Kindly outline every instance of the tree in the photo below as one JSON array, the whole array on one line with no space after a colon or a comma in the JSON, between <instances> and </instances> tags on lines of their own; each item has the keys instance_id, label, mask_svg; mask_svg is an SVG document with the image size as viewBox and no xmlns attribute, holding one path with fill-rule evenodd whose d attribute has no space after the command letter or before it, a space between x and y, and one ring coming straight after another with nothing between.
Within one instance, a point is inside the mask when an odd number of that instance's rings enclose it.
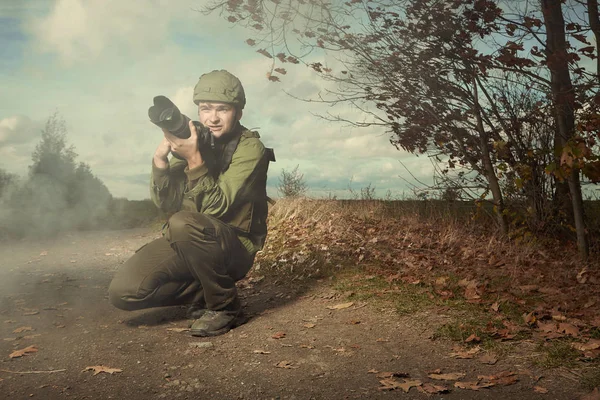
<instances>
[{"instance_id":1,"label":"tree","mask_svg":"<svg viewBox=\"0 0 600 400\"><path fill-rule=\"evenodd\" d=\"M279 183L277 189L279 194L283 197L288 198L292 198L304 196L308 188L306 183L304 180L304 175L298 171L299 165L297 165L293 170L289 171L282 169L281 174L279 178Z\"/></svg>"},{"instance_id":2,"label":"tree","mask_svg":"<svg viewBox=\"0 0 600 400\"><path fill-rule=\"evenodd\" d=\"M66 123L57 113L48 118L40 139L33 153L28 177L8 200L6 205L10 212L4 212L1 217L3 225L10 228L13 236L35 235L42 236L71 229L90 228L100 225L106 217L112 197L106 187L92 172L90 166L85 163L76 163L76 154L72 145L68 145Z\"/></svg>"},{"instance_id":3,"label":"tree","mask_svg":"<svg viewBox=\"0 0 600 400\"><path fill-rule=\"evenodd\" d=\"M2 198L8 191L8 190L16 185L18 181L18 176L15 174L9 173L6 171L2 169L0 169L0 198Z\"/></svg>"},{"instance_id":4,"label":"tree","mask_svg":"<svg viewBox=\"0 0 600 400\"><path fill-rule=\"evenodd\" d=\"M576 226L582 256L587 253L581 207L575 204L582 189L576 177L582 171L592 179L600 178L600 167L593 141L600 125L595 105L586 125L587 137L572 130L570 121L585 104L599 104L594 96L599 87L598 71L590 74L580 61L581 57L596 58L598 50L588 44L587 33L597 31L597 21L590 14L589 27L581 26L583 10L592 11L595 1L523 2L480 0L437 1L433 0L394 1L388 0L353 0L341 3L322 0L230 0L213 3L206 12L222 12L230 22L245 25L255 33L247 44L259 47L258 52L273 60L268 79L277 83L286 74L283 64L304 63L338 88L322 94L320 100L331 104L350 103L372 118L369 122L353 122L359 126L379 125L392 133L392 144L408 151L427 154L447 163L446 172L459 166L468 168L485 180L481 197L491 192L501 230L506 233L508 229L505 208L505 188L529 188L523 192L531 203L545 204L535 197L542 193L535 185L546 184L545 172L549 172L558 202ZM548 155L555 158L543 172L533 158L547 160ZM510 90L526 94L536 102L523 102L510 94ZM317 60L323 53L336 59L336 64ZM567 19L562 31L555 29L557 18ZM533 142L523 140L524 134L535 135ZM564 86L572 76L572 87Z\"/></svg>"}]
</instances>

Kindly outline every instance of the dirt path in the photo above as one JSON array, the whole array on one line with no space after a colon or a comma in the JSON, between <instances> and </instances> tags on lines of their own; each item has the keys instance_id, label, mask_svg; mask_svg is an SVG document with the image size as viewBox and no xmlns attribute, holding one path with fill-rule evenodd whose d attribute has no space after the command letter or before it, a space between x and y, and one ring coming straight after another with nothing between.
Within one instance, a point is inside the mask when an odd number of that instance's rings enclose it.
<instances>
[{"instance_id":1,"label":"dirt path","mask_svg":"<svg viewBox=\"0 0 600 400\"><path fill-rule=\"evenodd\" d=\"M382 399L576 399L580 396L576 382L556 373L537 370L516 355L501 358L492 366L479 361L483 352L470 359L458 359L450 355L454 344L429 338L446 317L433 311L401 318L392 310L366 303L350 301L326 282L284 285L273 278L260 279L257 274L240 283L241 295L251 318L249 322L222 336L208 339L191 337L185 331L188 325L182 307L164 308L129 313L115 309L108 303L106 289L116 269L139 247L156 236L145 229L65 235L51 240L10 242L0 246L0 399L40 398L45 399ZM478 391L456 388L454 382L474 382L481 375L490 376L495 385ZM424 384L419 388L382 390L382 380L392 386L417 380ZM427 375L436 369L438 373L465 373L464 377L445 381L432 379ZM427 384L442 385L450 389L449 393L427 395L422 390L436 390ZM102 366L122 371L95 373L87 367ZM32 352L11 359L11 353L29 347ZM532 351L532 343L514 344L523 352ZM545 389L548 393L537 393L535 386ZM384 372L395 373L396 377L386 377ZM503 376L503 370L515 374Z\"/></svg>"}]
</instances>

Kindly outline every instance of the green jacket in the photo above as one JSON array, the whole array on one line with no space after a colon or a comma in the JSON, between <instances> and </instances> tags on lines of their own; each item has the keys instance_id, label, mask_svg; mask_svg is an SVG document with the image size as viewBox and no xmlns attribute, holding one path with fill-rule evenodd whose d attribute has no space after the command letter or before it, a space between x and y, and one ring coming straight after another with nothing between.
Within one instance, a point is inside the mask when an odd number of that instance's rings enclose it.
<instances>
[{"instance_id":1,"label":"green jacket","mask_svg":"<svg viewBox=\"0 0 600 400\"><path fill-rule=\"evenodd\" d=\"M151 181L151 199L164 212L174 212L182 210L200 212L214 217L231 226L236 230L241 241L252 255L263 247L267 231L266 221L267 215L267 204L266 185L269 157L258 133L242 127L241 137L227 170L220 173L216 178L209 174L205 164L190 170L186 161L172 157L167 169L158 169L153 162Z\"/></svg>"}]
</instances>

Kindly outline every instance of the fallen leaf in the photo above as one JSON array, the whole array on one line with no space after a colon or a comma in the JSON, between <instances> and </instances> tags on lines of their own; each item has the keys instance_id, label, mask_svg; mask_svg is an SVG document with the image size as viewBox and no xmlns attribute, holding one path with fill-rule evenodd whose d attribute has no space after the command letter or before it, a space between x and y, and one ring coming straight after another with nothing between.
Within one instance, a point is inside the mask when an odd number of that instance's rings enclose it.
<instances>
[{"instance_id":1,"label":"fallen leaf","mask_svg":"<svg viewBox=\"0 0 600 400\"><path fill-rule=\"evenodd\" d=\"M590 339L588 342L584 343L572 343L571 346L580 351L586 351L598 349L600 348L600 339Z\"/></svg>"},{"instance_id":2,"label":"fallen leaf","mask_svg":"<svg viewBox=\"0 0 600 400\"><path fill-rule=\"evenodd\" d=\"M36 346L34 344L23 349L14 351L14 352L9 355L9 358L18 358L28 354L37 352L38 350Z\"/></svg>"},{"instance_id":3,"label":"fallen leaf","mask_svg":"<svg viewBox=\"0 0 600 400\"><path fill-rule=\"evenodd\" d=\"M477 378L484 383L490 382L489 383L507 386L515 383L519 380L515 373L510 371L503 371L495 375L485 376L481 375Z\"/></svg>"},{"instance_id":4,"label":"fallen leaf","mask_svg":"<svg viewBox=\"0 0 600 400\"><path fill-rule=\"evenodd\" d=\"M492 365L496 364L498 360L497 358L489 354L485 354L478 359L481 363L485 364Z\"/></svg>"},{"instance_id":5,"label":"fallen leaf","mask_svg":"<svg viewBox=\"0 0 600 400\"><path fill-rule=\"evenodd\" d=\"M540 386L534 386L533 388L534 392L544 394L548 393L548 389L545 388Z\"/></svg>"},{"instance_id":6,"label":"fallen leaf","mask_svg":"<svg viewBox=\"0 0 600 400\"><path fill-rule=\"evenodd\" d=\"M453 353L450 353L450 357L451 356L458 359L471 359L475 357L473 356L481 350L482 349L478 346L477 346L470 349L466 349L458 347L455 347Z\"/></svg>"},{"instance_id":7,"label":"fallen leaf","mask_svg":"<svg viewBox=\"0 0 600 400\"><path fill-rule=\"evenodd\" d=\"M285 361L281 361L275 365L277 368L281 368L288 369L298 368L298 366L294 366L290 361L286 361L284 360Z\"/></svg>"},{"instance_id":8,"label":"fallen leaf","mask_svg":"<svg viewBox=\"0 0 600 400\"><path fill-rule=\"evenodd\" d=\"M37 310L31 310L33 311L29 311L22 314L22 315L26 316L30 316L39 314L39 311Z\"/></svg>"},{"instance_id":9,"label":"fallen leaf","mask_svg":"<svg viewBox=\"0 0 600 400\"><path fill-rule=\"evenodd\" d=\"M42 251L40 254L40 256L46 256L48 253L48 251Z\"/></svg>"},{"instance_id":10,"label":"fallen leaf","mask_svg":"<svg viewBox=\"0 0 600 400\"><path fill-rule=\"evenodd\" d=\"M379 371L375 369L369 369L371 370L367 371L367 373L370 373L377 374Z\"/></svg>"},{"instance_id":11,"label":"fallen leaf","mask_svg":"<svg viewBox=\"0 0 600 400\"><path fill-rule=\"evenodd\" d=\"M421 386L422 382L418 380L406 380L406 379L402 382L396 380L392 378L384 379L379 381L383 385L378 390L394 390L399 388L403 390L408 393L411 388Z\"/></svg>"},{"instance_id":12,"label":"fallen leaf","mask_svg":"<svg viewBox=\"0 0 600 400\"><path fill-rule=\"evenodd\" d=\"M435 374L431 374L427 375L432 379L439 380L457 380L465 376L467 374L463 373L455 372L455 373Z\"/></svg>"},{"instance_id":13,"label":"fallen leaf","mask_svg":"<svg viewBox=\"0 0 600 400\"><path fill-rule=\"evenodd\" d=\"M27 339L28 340L41 336L41 334L32 334L34 335L29 335L23 336L23 339Z\"/></svg>"},{"instance_id":14,"label":"fallen leaf","mask_svg":"<svg viewBox=\"0 0 600 400\"><path fill-rule=\"evenodd\" d=\"M20 333L29 331L33 331L33 328L29 326L23 326L18 328L14 330L13 329L13 333Z\"/></svg>"},{"instance_id":15,"label":"fallen leaf","mask_svg":"<svg viewBox=\"0 0 600 400\"><path fill-rule=\"evenodd\" d=\"M337 310L344 309L351 307L353 304L354 306L354 302L345 302L347 303L342 303L335 305L331 306L327 306L327 309L333 310Z\"/></svg>"},{"instance_id":16,"label":"fallen leaf","mask_svg":"<svg viewBox=\"0 0 600 400\"><path fill-rule=\"evenodd\" d=\"M556 323L552 322L546 322L538 321L538 327L541 331L546 332L555 332L557 331L557 327Z\"/></svg>"},{"instance_id":17,"label":"fallen leaf","mask_svg":"<svg viewBox=\"0 0 600 400\"><path fill-rule=\"evenodd\" d=\"M473 390L478 391L479 389L486 388L494 386L494 384L490 382L487 382L481 383L478 381L460 381L454 383L454 387L462 389Z\"/></svg>"},{"instance_id":18,"label":"fallen leaf","mask_svg":"<svg viewBox=\"0 0 600 400\"><path fill-rule=\"evenodd\" d=\"M311 329L309 328L313 328L317 325L313 323L309 323L302 325L306 328Z\"/></svg>"},{"instance_id":19,"label":"fallen leaf","mask_svg":"<svg viewBox=\"0 0 600 400\"><path fill-rule=\"evenodd\" d=\"M375 340L377 341L375 342L389 342L389 340L384 338L379 338Z\"/></svg>"},{"instance_id":20,"label":"fallen leaf","mask_svg":"<svg viewBox=\"0 0 600 400\"><path fill-rule=\"evenodd\" d=\"M268 354L272 353L270 351L260 350L254 350L253 353L256 354Z\"/></svg>"},{"instance_id":21,"label":"fallen leaf","mask_svg":"<svg viewBox=\"0 0 600 400\"><path fill-rule=\"evenodd\" d=\"M587 283L588 277L587 275L588 271L587 267L585 267L577 274L576 278L578 283L583 284Z\"/></svg>"},{"instance_id":22,"label":"fallen leaf","mask_svg":"<svg viewBox=\"0 0 600 400\"><path fill-rule=\"evenodd\" d=\"M428 394L432 394L447 393L450 391L447 387L439 385L435 385L431 383L424 383L422 386L418 386L417 389L422 392Z\"/></svg>"},{"instance_id":23,"label":"fallen leaf","mask_svg":"<svg viewBox=\"0 0 600 400\"><path fill-rule=\"evenodd\" d=\"M11 323L15 323L17 321L11 320L5 320L4 323L11 324Z\"/></svg>"},{"instance_id":24,"label":"fallen leaf","mask_svg":"<svg viewBox=\"0 0 600 400\"><path fill-rule=\"evenodd\" d=\"M466 343L475 342L479 342L482 340L475 334L471 334L465 341Z\"/></svg>"},{"instance_id":25,"label":"fallen leaf","mask_svg":"<svg viewBox=\"0 0 600 400\"><path fill-rule=\"evenodd\" d=\"M500 305L498 302L494 302L491 306L492 307L490 307L492 311L497 312L499 311Z\"/></svg>"},{"instance_id":26,"label":"fallen leaf","mask_svg":"<svg viewBox=\"0 0 600 400\"><path fill-rule=\"evenodd\" d=\"M361 323L361 321L359 320L353 319L349 321L349 324L356 325Z\"/></svg>"},{"instance_id":27,"label":"fallen leaf","mask_svg":"<svg viewBox=\"0 0 600 400\"><path fill-rule=\"evenodd\" d=\"M530 326L536 325L535 324L537 320L536 315L535 317L534 312L531 312L527 314L523 314L523 319L526 324Z\"/></svg>"},{"instance_id":28,"label":"fallen leaf","mask_svg":"<svg viewBox=\"0 0 600 400\"><path fill-rule=\"evenodd\" d=\"M282 331L281 331L274 333L271 337L274 339L281 339L286 337L286 333Z\"/></svg>"},{"instance_id":29,"label":"fallen leaf","mask_svg":"<svg viewBox=\"0 0 600 400\"><path fill-rule=\"evenodd\" d=\"M166 328L167 331L178 332L176 333L186 332L190 330L189 328Z\"/></svg>"},{"instance_id":30,"label":"fallen leaf","mask_svg":"<svg viewBox=\"0 0 600 400\"><path fill-rule=\"evenodd\" d=\"M84 372L92 370L94 371L94 376L104 372L105 373L111 374L118 373L122 372L122 369L106 367L106 366L99 365L97 366L90 366L85 368L82 372Z\"/></svg>"},{"instance_id":31,"label":"fallen leaf","mask_svg":"<svg viewBox=\"0 0 600 400\"><path fill-rule=\"evenodd\" d=\"M559 323L558 330L560 332L562 332L568 335L574 336L578 336L579 334L579 329L575 326L571 324L567 323Z\"/></svg>"}]
</instances>

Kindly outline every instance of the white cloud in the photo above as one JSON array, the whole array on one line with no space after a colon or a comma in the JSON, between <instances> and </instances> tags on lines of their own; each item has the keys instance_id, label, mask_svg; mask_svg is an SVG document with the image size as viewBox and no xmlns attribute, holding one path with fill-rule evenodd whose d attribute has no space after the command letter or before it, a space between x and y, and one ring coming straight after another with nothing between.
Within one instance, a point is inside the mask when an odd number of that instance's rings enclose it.
<instances>
[{"instance_id":1,"label":"white cloud","mask_svg":"<svg viewBox=\"0 0 600 400\"><path fill-rule=\"evenodd\" d=\"M0 120L0 145L5 146L11 144L16 144L25 143L31 141L32 139L40 137L40 124L37 124L27 117L17 115L4 118Z\"/></svg>"}]
</instances>

